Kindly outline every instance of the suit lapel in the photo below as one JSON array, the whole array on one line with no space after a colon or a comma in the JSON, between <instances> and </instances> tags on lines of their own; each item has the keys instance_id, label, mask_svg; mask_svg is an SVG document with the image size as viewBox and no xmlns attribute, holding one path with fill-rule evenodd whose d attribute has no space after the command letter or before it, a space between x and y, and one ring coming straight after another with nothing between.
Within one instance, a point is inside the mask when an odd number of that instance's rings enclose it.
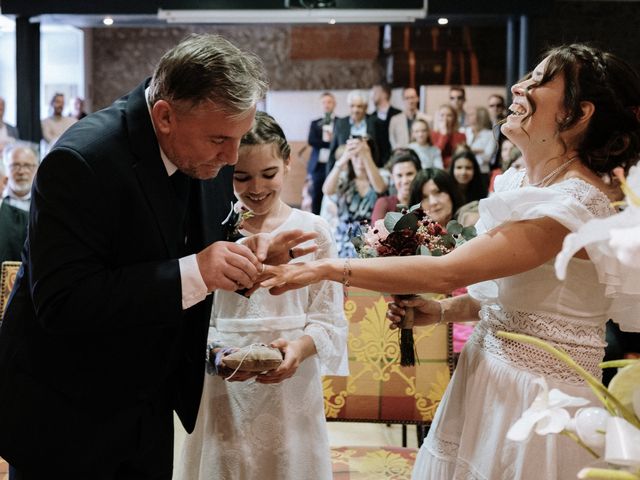
<instances>
[{"instance_id":1,"label":"suit lapel","mask_svg":"<svg viewBox=\"0 0 640 480\"><path fill-rule=\"evenodd\" d=\"M156 136L151 121L144 93L147 82L144 82L131 92L126 102L126 113L129 137L136 162L133 167L143 191L155 216L169 255L174 258L178 256L178 250L180 231L176 222L178 215L166 169L162 161Z\"/></svg>"}]
</instances>

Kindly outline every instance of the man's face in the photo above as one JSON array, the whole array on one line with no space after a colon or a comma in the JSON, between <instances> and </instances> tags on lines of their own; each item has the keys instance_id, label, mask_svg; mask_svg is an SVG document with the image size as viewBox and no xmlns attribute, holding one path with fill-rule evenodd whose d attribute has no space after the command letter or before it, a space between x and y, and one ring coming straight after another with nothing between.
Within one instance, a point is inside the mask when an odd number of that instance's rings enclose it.
<instances>
[{"instance_id":1,"label":"man's face","mask_svg":"<svg viewBox=\"0 0 640 480\"><path fill-rule=\"evenodd\" d=\"M8 172L8 185L11 190L20 196L26 195L30 191L37 168L37 160L35 155L30 149L19 148L14 150L7 166Z\"/></svg>"},{"instance_id":2,"label":"man's face","mask_svg":"<svg viewBox=\"0 0 640 480\"><path fill-rule=\"evenodd\" d=\"M464 93L460 90L452 89L449 94L449 98L451 106L458 112L462 110L465 102L465 97Z\"/></svg>"},{"instance_id":3,"label":"man's face","mask_svg":"<svg viewBox=\"0 0 640 480\"><path fill-rule=\"evenodd\" d=\"M492 122L496 122L497 120L502 119L505 115L506 111L505 110L505 105L501 98L496 96L490 96L488 102L488 108Z\"/></svg>"},{"instance_id":4,"label":"man's face","mask_svg":"<svg viewBox=\"0 0 640 480\"><path fill-rule=\"evenodd\" d=\"M61 116L64 106L65 101L64 100L64 96L62 95L58 95L53 99L52 106L54 116Z\"/></svg>"},{"instance_id":5,"label":"man's face","mask_svg":"<svg viewBox=\"0 0 640 480\"><path fill-rule=\"evenodd\" d=\"M403 99L406 111L413 113L418 110L419 98L415 89L411 88L406 88L403 93Z\"/></svg>"},{"instance_id":6,"label":"man's face","mask_svg":"<svg viewBox=\"0 0 640 480\"><path fill-rule=\"evenodd\" d=\"M356 123L360 122L364 119L367 109L367 105L362 98L356 97L351 102L349 106L351 119Z\"/></svg>"},{"instance_id":7,"label":"man's face","mask_svg":"<svg viewBox=\"0 0 640 480\"><path fill-rule=\"evenodd\" d=\"M321 98L321 102L323 113L333 113L334 110L336 105L336 102L333 96L327 95L326 95Z\"/></svg>"},{"instance_id":8,"label":"man's face","mask_svg":"<svg viewBox=\"0 0 640 480\"><path fill-rule=\"evenodd\" d=\"M255 107L238 117L222 111L214 105L206 102L192 108L176 108L162 99L154 105L152 112L160 146L170 160L184 173L194 178L203 179L214 178L225 165L234 165L238 160L238 151L241 138L250 129L255 117Z\"/></svg>"}]
</instances>

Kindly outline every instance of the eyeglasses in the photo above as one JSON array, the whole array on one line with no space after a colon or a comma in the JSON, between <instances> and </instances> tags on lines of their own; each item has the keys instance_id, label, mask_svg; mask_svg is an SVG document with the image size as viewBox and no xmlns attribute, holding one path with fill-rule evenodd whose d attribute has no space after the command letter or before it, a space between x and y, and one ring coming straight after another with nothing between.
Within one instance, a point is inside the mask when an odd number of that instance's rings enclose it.
<instances>
[{"instance_id":1,"label":"eyeglasses","mask_svg":"<svg viewBox=\"0 0 640 480\"><path fill-rule=\"evenodd\" d=\"M35 164L21 163L13 163L9 165L9 169L12 171L17 171L21 169L29 170L30 171L35 170L37 166Z\"/></svg>"},{"instance_id":2,"label":"eyeglasses","mask_svg":"<svg viewBox=\"0 0 640 480\"><path fill-rule=\"evenodd\" d=\"M462 96L450 96L450 100L464 100L464 97Z\"/></svg>"},{"instance_id":3,"label":"eyeglasses","mask_svg":"<svg viewBox=\"0 0 640 480\"><path fill-rule=\"evenodd\" d=\"M499 103L497 104L489 104L488 107L491 108L504 108L504 104Z\"/></svg>"}]
</instances>

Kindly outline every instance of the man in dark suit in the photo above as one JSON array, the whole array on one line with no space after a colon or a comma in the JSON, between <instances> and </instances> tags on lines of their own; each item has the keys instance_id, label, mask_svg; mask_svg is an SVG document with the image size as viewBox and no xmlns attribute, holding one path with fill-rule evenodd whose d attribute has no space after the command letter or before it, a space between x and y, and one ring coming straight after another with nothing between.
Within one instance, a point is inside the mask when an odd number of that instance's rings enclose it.
<instances>
[{"instance_id":1,"label":"man in dark suit","mask_svg":"<svg viewBox=\"0 0 640 480\"><path fill-rule=\"evenodd\" d=\"M363 91L357 90L353 90L348 93L347 99L350 113L348 117L340 118L336 119L330 149L329 159L326 170L327 174L331 171L337 159L335 154L338 147L345 144L349 138L366 136L372 139L378 148L382 125L375 116L366 114L368 101L367 94ZM379 155L374 155L374 158L378 158L378 167L382 166L382 160Z\"/></svg>"},{"instance_id":2,"label":"man in dark suit","mask_svg":"<svg viewBox=\"0 0 640 480\"><path fill-rule=\"evenodd\" d=\"M390 100L392 92L390 86L384 82L373 85L371 92L375 110L373 113L378 119L380 123L380 127L379 143L378 147L380 156L384 163L389 157L391 150L391 146L389 140L389 124L392 117L402 112L391 105Z\"/></svg>"},{"instance_id":3,"label":"man in dark suit","mask_svg":"<svg viewBox=\"0 0 640 480\"><path fill-rule=\"evenodd\" d=\"M289 232L268 243L265 237L250 237L244 245L224 241L222 224L233 198L230 166L236 163L240 139L252 124L256 105L267 89L261 61L216 35L196 35L188 38L163 56L151 78L108 108L91 115L68 130L42 162L34 184L26 252L0 331L0 454L18 470L17 480L41 479L51 475L67 479L172 479L174 409L188 432L193 431L202 389L207 332L211 307L211 292L217 289L233 290L254 285L265 262L287 260L300 232Z\"/></svg>"},{"instance_id":4,"label":"man in dark suit","mask_svg":"<svg viewBox=\"0 0 640 480\"><path fill-rule=\"evenodd\" d=\"M324 116L311 122L308 137L308 142L312 149L309 161L307 167L307 172L311 179L310 191L312 202L312 212L317 215L320 214L322 199L322 186L326 177L326 164L328 160L330 144L333 132L335 117L333 113L336 105L336 101L334 95L329 92L324 92L321 96L321 103Z\"/></svg>"}]
</instances>

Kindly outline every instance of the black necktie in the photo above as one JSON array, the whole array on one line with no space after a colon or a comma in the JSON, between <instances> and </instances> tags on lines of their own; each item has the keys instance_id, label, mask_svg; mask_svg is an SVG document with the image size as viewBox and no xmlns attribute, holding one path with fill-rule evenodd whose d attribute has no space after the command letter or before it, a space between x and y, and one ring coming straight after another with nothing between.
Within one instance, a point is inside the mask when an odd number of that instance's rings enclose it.
<instances>
[{"instance_id":1,"label":"black necktie","mask_svg":"<svg viewBox=\"0 0 640 480\"><path fill-rule=\"evenodd\" d=\"M170 179L176 198L176 211L178 215L178 223L180 230L180 242L179 246L182 255L185 248L187 232L187 223L189 206L190 188L190 178L178 169L174 174L171 175Z\"/></svg>"}]
</instances>

